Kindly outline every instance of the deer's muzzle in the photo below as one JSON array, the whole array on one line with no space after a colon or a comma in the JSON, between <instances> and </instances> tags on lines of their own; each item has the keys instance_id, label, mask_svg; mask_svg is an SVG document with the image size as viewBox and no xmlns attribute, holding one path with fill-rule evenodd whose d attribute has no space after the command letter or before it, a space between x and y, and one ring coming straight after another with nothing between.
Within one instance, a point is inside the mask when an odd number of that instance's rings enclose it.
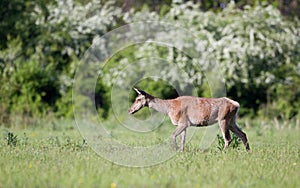
<instances>
[{"instance_id":1,"label":"deer's muzzle","mask_svg":"<svg viewBox=\"0 0 300 188\"><path fill-rule=\"evenodd\" d=\"M133 114L138 111L130 108L128 111L128 114Z\"/></svg>"}]
</instances>

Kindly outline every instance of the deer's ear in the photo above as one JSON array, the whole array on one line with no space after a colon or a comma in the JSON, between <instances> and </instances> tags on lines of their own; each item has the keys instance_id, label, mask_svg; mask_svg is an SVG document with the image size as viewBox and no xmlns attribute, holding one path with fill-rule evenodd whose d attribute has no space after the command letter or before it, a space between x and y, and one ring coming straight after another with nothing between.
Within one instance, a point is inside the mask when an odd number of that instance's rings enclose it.
<instances>
[{"instance_id":1,"label":"deer's ear","mask_svg":"<svg viewBox=\"0 0 300 188\"><path fill-rule=\"evenodd\" d=\"M138 89L139 88L134 88L134 89L138 94L145 95L149 95L147 93L142 90Z\"/></svg>"},{"instance_id":2,"label":"deer's ear","mask_svg":"<svg viewBox=\"0 0 300 188\"><path fill-rule=\"evenodd\" d=\"M135 88L132 88L139 94L141 94L141 91L139 89Z\"/></svg>"}]
</instances>

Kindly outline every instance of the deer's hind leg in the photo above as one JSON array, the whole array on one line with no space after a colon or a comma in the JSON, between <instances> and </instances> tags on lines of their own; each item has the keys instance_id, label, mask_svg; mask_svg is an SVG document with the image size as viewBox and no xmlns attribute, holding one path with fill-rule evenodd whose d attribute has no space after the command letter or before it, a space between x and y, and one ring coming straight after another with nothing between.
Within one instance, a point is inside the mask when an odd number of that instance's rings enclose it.
<instances>
[{"instance_id":1,"label":"deer's hind leg","mask_svg":"<svg viewBox=\"0 0 300 188\"><path fill-rule=\"evenodd\" d=\"M235 121L236 120L234 120L231 125L230 128L230 129L236 136L240 138L245 146L247 151L251 150L250 149L250 148L246 134L238 127Z\"/></svg>"},{"instance_id":2,"label":"deer's hind leg","mask_svg":"<svg viewBox=\"0 0 300 188\"><path fill-rule=\"evenodd\" d=\"M224 119L222 120L221 121L220 119L219 124L223 137L225 145L224 143L224 149L225 149L229 146L231 142L231 138L229 130L229 123L231 123L227 121L229 120Z\"/></svg>"}]
</instances>

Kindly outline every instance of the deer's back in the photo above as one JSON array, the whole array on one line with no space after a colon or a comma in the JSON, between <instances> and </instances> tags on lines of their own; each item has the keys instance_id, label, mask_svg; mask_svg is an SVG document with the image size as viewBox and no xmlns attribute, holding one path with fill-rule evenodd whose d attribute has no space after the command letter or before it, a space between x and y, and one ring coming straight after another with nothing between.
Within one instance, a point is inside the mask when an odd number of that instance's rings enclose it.
<instances>
[{"instance_id":1,"label":"deer's back","mask_svg":"<svg viewBox=\"0 0 300 188\"><path fill-rule=\"evenodd\" d=\"M190 96L182 96L172 100L172 106L169 115L172 121L176 125L182 121L184 122L188 121L191 125L204 126L209 125L215 123L220 119L225 118L224 115L229 111L233 111L239 109L239 104L235 101L232 100L225 97L219 98L202 98Z\"/></svg>"}]
</instances>

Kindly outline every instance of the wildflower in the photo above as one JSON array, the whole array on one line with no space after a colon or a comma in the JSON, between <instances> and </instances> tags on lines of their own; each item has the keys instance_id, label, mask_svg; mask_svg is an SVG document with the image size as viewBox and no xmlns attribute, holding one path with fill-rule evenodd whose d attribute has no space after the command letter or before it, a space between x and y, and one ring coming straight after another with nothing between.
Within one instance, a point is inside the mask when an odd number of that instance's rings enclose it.
<instances>
[{"instance_id":1,"label":"wildflower","mask_svg":"<svg viewBox=\"0 0 300 188\"><path fill-rule=\"evenodd\" d=\"M112 182L114 183L111 183L111 188L116 188L117 187L116 183Z\"/></svg>"}]
</instances>

